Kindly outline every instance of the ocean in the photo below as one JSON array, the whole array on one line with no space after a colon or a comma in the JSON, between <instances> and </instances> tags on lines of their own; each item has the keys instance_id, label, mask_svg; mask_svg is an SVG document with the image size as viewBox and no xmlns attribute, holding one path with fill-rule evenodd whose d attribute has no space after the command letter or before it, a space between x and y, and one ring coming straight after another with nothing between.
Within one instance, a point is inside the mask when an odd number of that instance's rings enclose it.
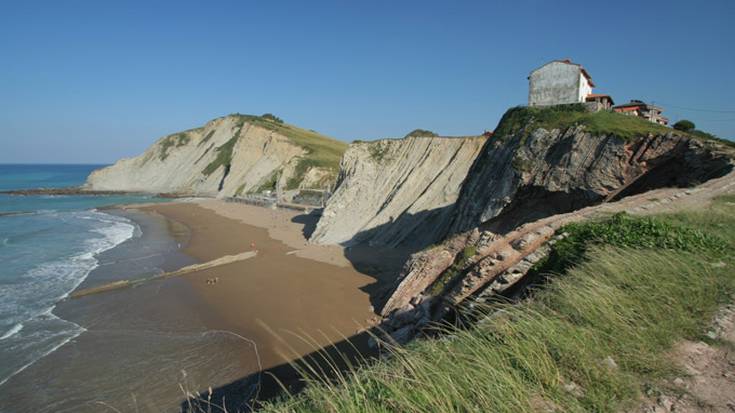
<instances>
[{"instance_id":1,"label":"ocean","mask_svg":"<svg viewBox=\"0 0 735 413\"><path fill-rule=\"evenodd\" d=\"M236 335L208 327L215 314L187 281L179 277L76 299L67 298L75 288L87 288L123 279L135 279L177 269L197 262L182 252L189 239L188 228L155 214L118 208L113 205L166 201L149 196L114 195L110 196L63 195L15 196L0 194L0 413L15 413L127 411L144 412L180 411L184 395L181 390L199 391L239 379L245 370L252 368L256 354L239 361L252 347ZM0 165L0 190L78 186L84 182L89 173L102 165Z\"/></svg>"},{"instance_id":2,"label":"ocean","mask_svg":"<svg viewBox=\"0 0 735 413\"><path fill-rule=\"evenodd\" d=\"M85 329L74 322L60 318L54 312L55 306L80 284L99 264L97 255L113 248L134 236L137 224L124 217L106 213L96 208L110 205L153 201L149 196L16 196L0 194L0 322L0 387L12 377L82 333ZM0 165L0 190L70 187L82 184L90 172L103 165Z\"/></svg>"}]
</instances>

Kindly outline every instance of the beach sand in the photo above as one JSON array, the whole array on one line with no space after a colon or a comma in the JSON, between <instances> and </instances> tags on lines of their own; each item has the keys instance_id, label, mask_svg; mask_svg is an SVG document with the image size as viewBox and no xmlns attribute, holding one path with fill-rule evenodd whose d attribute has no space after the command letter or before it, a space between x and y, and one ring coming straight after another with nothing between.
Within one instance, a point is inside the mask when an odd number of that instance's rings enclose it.
<instances>
[{"instance_id":1,"label":"beach sand","mask_svg":"<svg viewBox=\"0 0 735 413\"><path fill-rule=\"evenodd\" d=\"M396 249L350 248L311 245L305 240L316 224L317 216L289 210L276 210L209 199L129 206L107 211L133 220L140 229L139 235L97 257L100 264L79 287L78 291L124 280L139 280L187 267L257 250L256 256L170 278L142 282L131 288L121 288L59 302L53 313L86 329L82 334L7 381L0 396L0 412L46 412L59 411L92 412L107 410L150 412L177 411L186 407L185 392L199 393L214 389L213 401L226 398L231 411L245 408L256 393L262 401L280 390L271 374L293 389L301 383L288 362L310 360L313 352L336 345L338 349L356 357L352 344L365 355L368 334L359 332L377 319L373 312L398 272L407 254ZM217 277L216 285L206 282Z\"/></svg>"},{"instance_id":2,"label":"beach sand","mask_svg":"<svg viewBox=\"0 0 735 413\"><path fill-rule=\"evenodd\" d=\"M191 202L178 202L134 207L140 210L161 215L188 228L189 240L183 251L201 262L214 260L222 256L257 250L257 257L188 274L183 276L212 309L204 315L208 328L229 331L255 343L260 360L253 360L252 351L245 351L240 363L250 373L285 363L356 334L371 326L376 319L370 296L379 290L381 276L395 270L403 257L394 253L391 259L381 259L379 264L365 250L349 258L341 246L321 246L308 244L305 236L317 218L296 211L271 209L216 200L202 200ZM219 280L214 285L207 283L208 278Z\"/></svg>"}]
</instances>

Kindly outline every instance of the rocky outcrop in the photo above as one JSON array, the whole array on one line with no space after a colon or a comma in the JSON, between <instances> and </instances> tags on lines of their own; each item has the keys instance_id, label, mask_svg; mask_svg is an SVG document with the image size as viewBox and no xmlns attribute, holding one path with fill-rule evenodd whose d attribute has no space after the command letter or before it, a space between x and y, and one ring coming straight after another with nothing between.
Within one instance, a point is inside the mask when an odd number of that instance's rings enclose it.
<instances>
[{"instance_id":1,"label":"rocky outcrop","mask_svg":"<svg viewBox=\"0 0 735 413\"><path fill-rule=\"evenodd\" d=\"M567 234L558 232L564 225L585 220L598 218L620 212L635 214L662 213L700 206L721 195L735 193L735 172L730 171L724 176L710 180L692 189L680 188L668 188L658 189L627 197L617 201L595 205L571 212L555 215L525 224L506 234L497 234L477 228L454 236L441 244L414 255L407 263L390 297L380 312L384 318L379 330L386 334L388 339L403 343L411 339L424 328L441 319L454 307L468 298L473 296L473 302L491 300L498 294L504 294L524 281L524 277L531 267L545 257L551 245Z\"/></svg>"},{"instance_id":2,"label":"rocky outcrop","mask_svg":"<svg viewBox=\"0 0 735 413\"><path fill-rule=\"evenodd\" d=\"M417 244L423 247L441 239L447 231L453 207L466 174L484 144L485 139L481 137L451 138L442 137L408 137L403 139L356 143L350 145L342 160L340 174L335 192L328 202L320 220L311 238L312 242L327 244L337 243L348 244L363 242L382 245Z\"/></svg>"},{"instance_id":3,"label":"rocky outcrop","mask_svg":"<svg viewBox=\"0 0 735 413\"><path fill-rule=\"evenodd\" d=\"M566 128L519 130L511 134L497 136L487 143L469 171L450 216L452 220L446 241L413 255L405 265L380 311L385 320L381 327L399 341L409 338L423 326L443 318L450 309L470 297L488 297L506 291L520 281L531 267L542 258L563 225L613 212L644 212L656 205L679 203L699 190L706 191L710 197L735 190L735 175L733 171L733 151L713 141L705 141L673 132L622 138L614 134L591 134L584 125L572 125ZM694 187L698 188L677 190L660 188Z\"/></svg>"},{"instance_id":4,"label":"rocky outcrop","mask_svg":"<svg viewBox=\"0 0 735 413\"><path fill-rule=\"evenodd\" d=\"M729 166L729 158L713 156L704 144L689 137L673 133L643 136L626 140L613 134L594 134L587 132L583 125L568 128L548 130L541 128L490 141L469 172L458 199L450 232L461 232L492 220L494 231L507 231L523 223L551 215L571 211L621 196L654 188L671 186L680 187L689 186L723 174Z\"/></svg>"},{"instance_id":5,"label":"rocky outcrop","mask_svg":"<svg viewBox=\"0 0 735 413\"><path fill-rule=\"evenodd\" d=\"M161 138L140 156L120 160L113 165L93 172L86 182L85 189L93 190L136 191L156 193L177 193L203 196L234 197L271 191L288 200L302 189L326 189L333 185L337 175L337 162L347 144L311 132L258 117L243 115L231 115L210 121L205 126ZM318 145L329 150L325 154L314 152L320 150ZM321 164L309 161L314 157L321 157ZM328 162L330 156L334 159L331 168Z\"/></svg>"}]
</instances>

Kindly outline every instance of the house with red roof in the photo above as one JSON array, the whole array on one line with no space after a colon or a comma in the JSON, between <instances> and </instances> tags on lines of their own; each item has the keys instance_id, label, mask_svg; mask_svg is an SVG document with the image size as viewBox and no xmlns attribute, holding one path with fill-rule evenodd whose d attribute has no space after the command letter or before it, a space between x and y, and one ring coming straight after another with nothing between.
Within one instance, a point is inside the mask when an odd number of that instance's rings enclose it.
<instances>
[{"instance_id":1,"label":"house with red roof","mask_svg":"<svg viewBox=\"0 0 735 413\"><path fill-rule=\"evenodd\" d=\"M628 103L612 107L613 111L627 115L641 117L653 123L656 123L662 125L668 125L669 121L668 118L662 115L663 110L661 107L651 104L646 103L640 100L632 100Z\"/></svg>"}]
</instances>

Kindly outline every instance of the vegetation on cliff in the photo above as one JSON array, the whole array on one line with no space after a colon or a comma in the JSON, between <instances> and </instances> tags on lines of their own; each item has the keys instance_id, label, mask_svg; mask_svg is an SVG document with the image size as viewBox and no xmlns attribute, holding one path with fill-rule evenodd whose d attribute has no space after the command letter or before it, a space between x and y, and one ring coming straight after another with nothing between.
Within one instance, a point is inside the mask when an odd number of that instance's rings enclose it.
<instances>
[{"instance_id":1,"label":"vegetation on cliff","mask_svg":"<svg viewBox=\"0 0 735 413\"><path fill-rule=\"evenodd\" d=\"M715 141L730 146L735 146L735 142L723 139L708 133L695 129L693 123L691 128L669 128L665 126L653 123L641 118L608 111L588 112L582 104L571 104L543 107L528 107L522 106L511 108L504 114L495 130L495 139L504 140L523 132L522 141L537 128L564 130L576 126L583 126L586 131L594 135L613 135L626 140L649 135L674 133L702 140Z\"/></svg>"},{"instance_id":2,"label":"vegetation on cliff","mask_svg":"<svg viewBox=\"0 0 735 413\"><path fill-rule=\"evenodd\" d=\"M347 143L334 139L310 130L306 130L286 123L275 115L267 114L260 116L248 115L236 113L229 116L237 117L240 127L247 123L273 131L286 137L293 143L303 148L305 152L296 165L294 176L286 183L286 189L297 189L307 171L312 168L323 168L331 172L325 179L335 179L339 171L339 164L342 156L348 145Z\"/></svg>"},{"instance_id":3,"label":"vegetation on cliff","mask_svg":"<svg viewBox=\"0 0 735 413\"><path fill-rule=\"evenodd\" d=\"M240 129L225 143L215 149L217 156L205 168L202 172L203 174L208 176L215 171L221 166L227 168L231 165L234 146L239 137Z\"/></svg>"},{"instance_id":4,"label":"vegetation on cliff","mask_svg":"<svg viewBox=\"0 0 735 413\"><path fill-rule=\"evenodd\" d=\"M180 147L185 145L189 143L191 137L185 132L181 132L183 133L179 133L165 137L160 144L160 150L159 157L162 162L168 157L168 152L170 148L175 147Z\"/></svg>"},{"instance_id":5,"label":"vegetation on cliff","mask_svg":"<svg viewBox=\"0 0 735 413\"><path fill-rule=\"evenodd\" d=\"M503 116L495 131L495 136L499 139L507 138L521 132L529 134L537 128L552 129L565 129L582 124L588 132L596 135L611 134L624 139L628 139L649 134L663 134L673 131L667 127L650 122L640 118L607 111L588 112L582 104L571 104L545 107L517 107L509 109Z\"/></svg>"},{"instance_id":6,"label":"vegetation on cliff","mask_svg":"<svg viewBox=\"0 0 735 413\"><path fill-rule=\"evenodd\" d=\"M415 137L435 137L439 136L439 135L432 131L423 129L415 129L407 134L404 138Z\"/></svg>"},{"instance_id":7,"label":"vegetation on cliff","mask_svg":"<svg viewBox=\"0 0 735 413\"><path fill-rule=\"evenodd\" d=\"M337 374L337 384L324 385L318 377L306 375L310 384L302 394L266 405L265 411L383 412L388 411L424 412L471 411L518 412L532 411L617 412L636 403L643 394L656 397L665 379L679 373L665 355L675 342L684 338L711 341L704 333L715 310L735 292L734 257L729 253L735 245L735 196L717 199L707 210L644 218L619 215L602 222L581 223L565 228L569 236L553 248L556 262L568 262L532 298L515 305L499 303L470 314L482 320L468 329L447 328L445 338L420 340L404 348L395 348L390 359L346 373Z\"/></svg>"}]
</instances>

